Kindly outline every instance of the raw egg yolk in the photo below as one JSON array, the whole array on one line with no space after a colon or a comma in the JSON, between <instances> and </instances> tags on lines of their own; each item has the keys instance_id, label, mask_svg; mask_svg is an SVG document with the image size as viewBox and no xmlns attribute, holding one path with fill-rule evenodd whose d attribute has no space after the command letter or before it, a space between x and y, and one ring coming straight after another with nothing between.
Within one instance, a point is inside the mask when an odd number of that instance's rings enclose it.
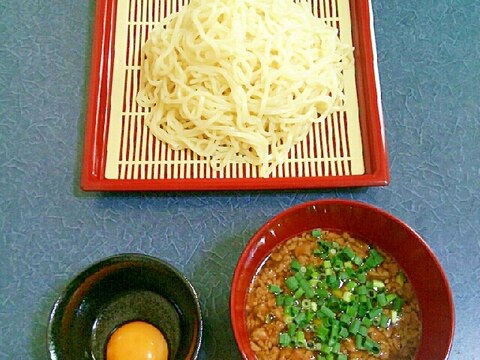
<instances>
[{"instance_id":1,"label":"raw egg yolk","mask_svg":"<svg viewBox=\"0 0 480 360\"><path fill-rule=\"evenodd\" d=\"M107 346L107 360L168 360L168 348L167 343L162 333L154 326L145 322L139 321L135 321L126 324L114 331L109 340Z\"/></svg>"}]
</instances>

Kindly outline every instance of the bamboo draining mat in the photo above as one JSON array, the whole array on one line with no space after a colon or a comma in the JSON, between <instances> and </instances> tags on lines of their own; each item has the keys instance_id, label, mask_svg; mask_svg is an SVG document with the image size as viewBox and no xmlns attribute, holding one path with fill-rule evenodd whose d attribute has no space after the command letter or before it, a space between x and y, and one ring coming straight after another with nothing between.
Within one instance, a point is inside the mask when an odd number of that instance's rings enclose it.
<instances>
[{"instance_id":1,"label":"bamboo draining mat","mask_svg":"<svg viewBox=\"0 0 480 360\"><path fill-rule=\"evenodd\" d=\"M105 175L105 179L132 180L181 179L213 179L217 178L236 179L259 178L257 167L246 164L231 164L221 171L214 171L205 159L188 150L175 151L153 137L144 123L145 109L137 105L135 98L137 94L141 59L141 48L146 41L149 31L165 17L187 5L187 0L172 1L154 0L118 0L116 14L113 74ZM344 75L346 101L342 110L333 114L322 123L314 124L307 138L292 149L288 160L271 174L271 178L305 178L312 177L361 175L365 173L355 77L355 71L352 66ZM328 23L338 28L342 41L352 44L350 9L348 0L309 0L313 14L324 19Z\"/></svg>"}]
</instances>

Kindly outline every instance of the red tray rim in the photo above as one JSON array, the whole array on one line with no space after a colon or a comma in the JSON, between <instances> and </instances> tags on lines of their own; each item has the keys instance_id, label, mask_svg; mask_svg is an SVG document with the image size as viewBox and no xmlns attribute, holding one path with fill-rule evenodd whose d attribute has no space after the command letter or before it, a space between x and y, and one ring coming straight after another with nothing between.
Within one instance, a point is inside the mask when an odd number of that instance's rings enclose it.
<instances>
[{"instance_id":1,"label":"red tray rim","mask_svg":"<svg viewBox=\"0 0 480 360\"><path fill-rule=\"evenodd\" d=\"M390 178L379 80L371 0L350 0L353 42L355 46L356 77L358 93L359 111L366 173L362 175L306 177L267 178L163 179L150 180L142 179L134 180L106 179L104 175L106 159L110 94L112 89L112 80L117 0L97 0L94 28L89 85L89 91L80 186L83 191L190 191L213 190L259 190L304 189L370 186L384 186L389 184ZM370 121L362 120L368 117Z\"/></svg>"}]
</instances>

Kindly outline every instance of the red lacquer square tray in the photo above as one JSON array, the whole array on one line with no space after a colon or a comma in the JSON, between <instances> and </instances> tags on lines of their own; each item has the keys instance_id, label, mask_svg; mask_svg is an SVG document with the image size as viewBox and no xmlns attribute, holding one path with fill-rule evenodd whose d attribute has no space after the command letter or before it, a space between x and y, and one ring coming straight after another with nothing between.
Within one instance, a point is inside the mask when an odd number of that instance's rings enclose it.
<instances>
[{"instance_id":1,"label":"red lacquer square tray","mask_svg":"<svg viewBox=\"0 0 480 360\"><path fill-rule=\"evenodd\" d=\"M304 189L388 185L389 175L376 55L372 8L369 0L309 0L313 13L338 29L342 41L350 42L354 47L355 67L344 73L346 101L343 108L330 116L323 122L314 124L307 138L292 149L286 162L278 166L267 179L260 176L257 167L246 164L232 164L219 171L213 170L206 160L187 150L174 151L151 135L144 123L145 112L135 101L138 86L141 46L145 43L149 31L165 16L184 7L187 0L97 0L92 53L92 59L81 183L81 189L89 191L164 191Z\"/></svg>"}]
</instances>

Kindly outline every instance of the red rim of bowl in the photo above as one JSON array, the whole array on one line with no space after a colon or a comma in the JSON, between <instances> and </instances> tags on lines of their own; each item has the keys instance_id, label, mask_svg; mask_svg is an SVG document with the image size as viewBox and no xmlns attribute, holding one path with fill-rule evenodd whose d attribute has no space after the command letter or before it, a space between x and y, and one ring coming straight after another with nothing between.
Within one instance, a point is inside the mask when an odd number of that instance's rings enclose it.
<instances>
[{"instance_id":1,"label":"red rim of bowl","mask_svg":"<svg viewBox=\"0 0 480 360\"><path fill-rule=\"evenodd\" d=\"M376 214L401 227L408 234L409 238L414 238L423 251L431 260L440 280L440 286L444 289L443 294L446 301L444 304L445 312L450 317L444 320L450 322L443 329L442 336L446 338L433 343L425 340L425 326L422 326L422 341L416 355L415 360L440 360L447 359L452 346L455 328L455 314L453 298L447 277L437 257L420 235L407 224L389 213L377 207L358 201L339 199L326 199L310 201L296 205L281 212L266 222L252 237L247 244L238 261L234 272L230 297L230 306L231 324L238 347L244 359L253 360L255 356L249 345L249 341L245 318L245 312L246 296L250 282L253 276L246 277L246 269L255 265L254 274L271 251L270 249L260 261L252 262L251 253L264 244L266 240L262 238L284 219L289 217L298 212L310 208L335 205L367 210ZM248 279L247 289L239 289L241 283L245 284L246 279ZM432 349L436 349L437 354L433 359L431 355ZM277 245L289 238L282 238ZM406 269L408 278L410 274ZM438 349L438 344L443 349ZM414 287L418 295L417 287ZM421 311L425 308L421 306Z\"/></svg>"}]
</instances>

